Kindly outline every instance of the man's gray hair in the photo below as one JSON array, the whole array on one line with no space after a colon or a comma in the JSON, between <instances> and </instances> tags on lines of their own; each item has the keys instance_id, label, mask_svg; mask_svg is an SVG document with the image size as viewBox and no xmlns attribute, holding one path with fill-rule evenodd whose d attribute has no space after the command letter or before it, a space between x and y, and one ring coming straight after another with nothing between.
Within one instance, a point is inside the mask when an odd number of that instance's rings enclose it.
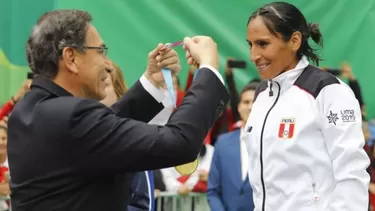
<instances>
[{"instance_id":1,"label":"man's gray hair","mask_svg":"<svg viewBox=\"0 0 375 211\"><path fill-rule=\"evenodd\" d=\"M86 35L89 24L92 20L91 16L88 12L79 10L54 10L56 11L51 11L44 14L40 17L37 23L34 27L27 41L26 48L27 61L31 70L36 74L45 76L53 79L57 75L58 69L58 63L61 58L63 47L72 47L83 53L84 51L83 45L84 46L86 42Z\"/></svg>"}]
</instances>

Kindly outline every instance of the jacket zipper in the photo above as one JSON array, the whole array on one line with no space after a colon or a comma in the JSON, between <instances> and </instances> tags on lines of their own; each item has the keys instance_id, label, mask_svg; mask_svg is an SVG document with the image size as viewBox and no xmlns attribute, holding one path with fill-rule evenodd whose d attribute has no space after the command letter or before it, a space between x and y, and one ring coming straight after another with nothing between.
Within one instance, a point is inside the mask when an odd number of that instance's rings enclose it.
<instances>
[{"instance_id":1,"label":"jacket zipper","mask_svg":"<svg viewBox=\"0 0 375 211\"><path fill-rule=\"evenodd\" d=\"M313 198L315 201L319 199L319 197L316 187L316 183L314 182L312 182L313 194Z\"/></svg>"},{"instance_id":2,"label":"jacket zipper","mask_svg":"<svg viewBox=\"0 0 375 211\"><path fill-rule=\"evenodd\" d=\"M278 87L278 91L277 96L275 101L266 114L262 127L261 131L260 148L260 159L261 175L261 179L263 196L262 207L262 211L265 211L265 205L266 195L264 179L263 168L263 135L265 127L266 122L269 115L269 114L274 107L278 101L280 94L280 85L278 82L274 82L276 83ZM270 84L269 96L271 97L273 96L272 83L273 85L272 80L269 80Z\"/></svg>"}]
</instances>

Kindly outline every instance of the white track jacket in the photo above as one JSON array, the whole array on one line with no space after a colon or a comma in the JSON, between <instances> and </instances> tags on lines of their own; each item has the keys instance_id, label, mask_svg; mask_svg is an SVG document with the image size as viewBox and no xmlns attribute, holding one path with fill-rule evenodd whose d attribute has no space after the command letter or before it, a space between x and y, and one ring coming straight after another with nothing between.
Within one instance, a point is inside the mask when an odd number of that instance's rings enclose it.
<instances>
[{"instance_id":1,"label":"white track jacket","mask_svg":"<svg viewBox=\"0 0 375 211\"><path fill-rule=\"evenodd\" d=\"M370 177L366 171L370 161L363 148L365 143L361 125L362 121L359 104L350 88L341 81L332 75L308 64L304 56L295 69L286 72L269 81L263 81L256 91L254 104L246 126L247 149L249 154L249 179L254 192L255 211L368 211L368 189Z\"/></svg>"}]
</instances>

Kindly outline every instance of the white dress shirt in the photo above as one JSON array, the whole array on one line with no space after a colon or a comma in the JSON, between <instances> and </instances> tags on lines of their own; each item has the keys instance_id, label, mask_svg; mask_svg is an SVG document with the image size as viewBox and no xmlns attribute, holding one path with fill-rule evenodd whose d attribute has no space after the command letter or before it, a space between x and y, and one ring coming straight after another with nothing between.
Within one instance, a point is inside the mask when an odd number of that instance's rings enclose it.
<instances>
[{"instance_id":1,"label":"white dress shirt","mask_svg":"<svg viewBox=\"0 0 375 211\"><path fill-rule=\"evenodd\" d=\"M147 92L148 92L159 102L163 102L166 96L166 94L165 96L166 90L159 88L159 89L157 88L149 81L147 79L143 74L140 79L140 82ZM213 72L219 79L224 85L225 85L223 77L220 74L216 69L209 65L201 64L203 65L200 65L199 69L206 68L207 68ZM163 106L167 107L170 105L165 105Z\"/></svg>"}]
</instances>

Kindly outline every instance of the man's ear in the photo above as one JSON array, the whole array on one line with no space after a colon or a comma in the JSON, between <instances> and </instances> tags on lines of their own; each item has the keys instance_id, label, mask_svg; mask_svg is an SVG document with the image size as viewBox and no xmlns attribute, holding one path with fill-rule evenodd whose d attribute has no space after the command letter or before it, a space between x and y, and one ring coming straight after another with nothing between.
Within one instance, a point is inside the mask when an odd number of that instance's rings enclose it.
<instances>
[{"instance_id":1,"label":"man's ear","mask_svg":"<svg viewBox=\"0 0 375 211\"><path fill-rule=\"evenodd\" d=\"M68 70L72 72L73 73L78 74L78 69L76 64L75 61L77 54L77 53L74 48L69 47L65 47L62 52L62 59L64 63Z\"/></svg>"}]
</instances>

